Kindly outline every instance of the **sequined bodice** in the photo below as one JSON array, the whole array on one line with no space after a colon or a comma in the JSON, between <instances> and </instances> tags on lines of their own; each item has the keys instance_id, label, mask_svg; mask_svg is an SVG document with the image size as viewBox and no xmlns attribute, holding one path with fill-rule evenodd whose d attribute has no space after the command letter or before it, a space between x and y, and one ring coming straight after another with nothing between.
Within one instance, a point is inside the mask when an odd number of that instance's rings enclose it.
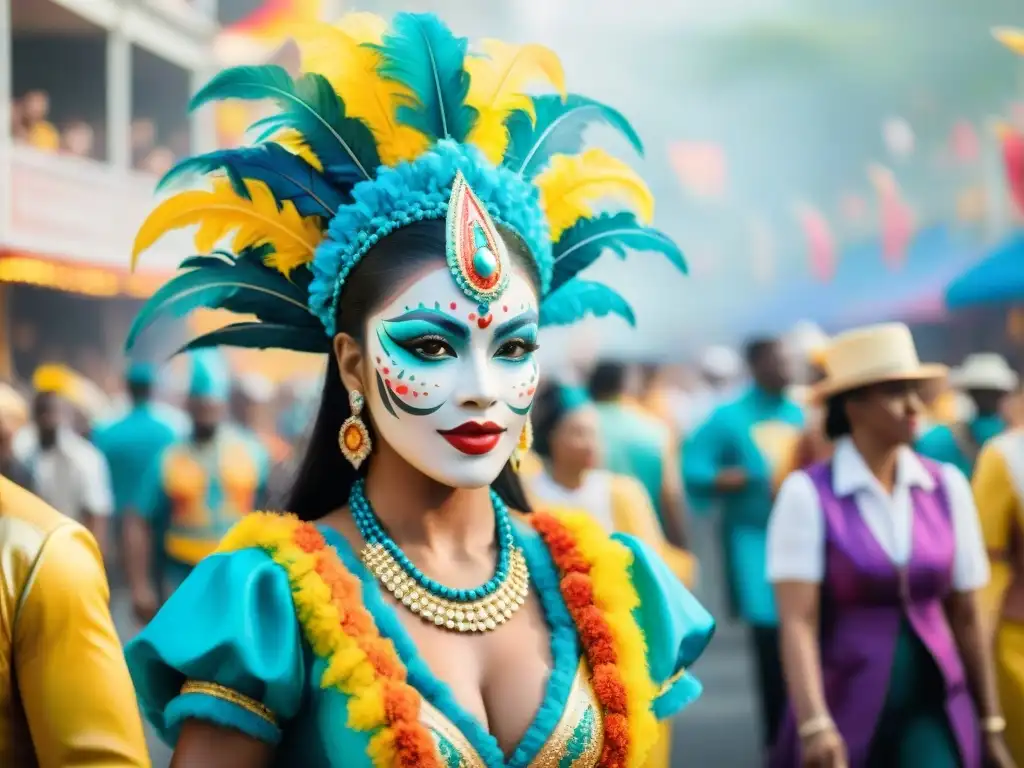
<instances>
[{"instance_id":1,"label":"sequined bodice","mask_svg":"<svg viewBox=\"0 0 1024 768\"><path fill-rule=\"evenodd\" d=\"M582 662L577 671L566 706L555 728L537 755L529 764L529 768L594 768L598 763L603 747L603 717L591 685L589 668ZM423 702L421 721L431 730L447 768L486 768L486 764L467 739L449 719L429 703Z\"/></svg>"}]
</instances>

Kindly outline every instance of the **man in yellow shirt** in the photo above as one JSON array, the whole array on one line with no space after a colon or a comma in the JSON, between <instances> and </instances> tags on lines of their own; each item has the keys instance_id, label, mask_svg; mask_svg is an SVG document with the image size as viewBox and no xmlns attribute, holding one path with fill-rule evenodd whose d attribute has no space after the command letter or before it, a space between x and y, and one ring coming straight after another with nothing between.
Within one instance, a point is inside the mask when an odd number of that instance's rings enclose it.
<instances>
[{"instance_id":1,"label":"man in yellow shirt","mask_svg":"<svg viewBox=\"0 0 1024 768\"><path fill-rule=\"evenodd\" d=\"M96 542L83 526L65 517L22 488L0 476L0 766L11 768L121 768L150 766L135 696L108 606L109 590Z\"/></svg>"},{"instance_id":2,"label":"man in yellow shirt","mask_svg":"<svg viewBox=\"0 0 1024 768\"><path fill-rule=\"evenodd\" d=\"M990 585L985 594L986 612L991 618L995 634L996 667L1001 703L1007 722L1011 724L1006 733L1007 744L1017 764L1024 765L1024 730L1019 726L1024 720L1024 532L1024 429L1018 428L999 434L984 445L976 462L972 482L992 569Z\"/></svg>"}]
</instances>

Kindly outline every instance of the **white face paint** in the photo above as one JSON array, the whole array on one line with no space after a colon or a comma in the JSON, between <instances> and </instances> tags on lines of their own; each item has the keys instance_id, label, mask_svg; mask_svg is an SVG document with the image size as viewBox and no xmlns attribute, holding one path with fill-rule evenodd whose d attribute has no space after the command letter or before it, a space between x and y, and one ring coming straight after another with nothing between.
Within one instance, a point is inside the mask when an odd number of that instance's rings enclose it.
<instances>
[{"instance_id":1,"label":"white face paint","mask_svg":"<svg viewBox=\"0 0 1024 768\"><path fill-rule=\"evenodd\" d=\"M451 487L478 488L492 483L515 449L534 398L539 371L535 353L538 329L538 305L535 291L519 269L513 271L505 291L481 318L478 306L457 287L447 266L441 265L421 277L368 320L366 337L371 371L365 394L376 431L399 455L424 474Z\"/></svg>"}]
</instances>

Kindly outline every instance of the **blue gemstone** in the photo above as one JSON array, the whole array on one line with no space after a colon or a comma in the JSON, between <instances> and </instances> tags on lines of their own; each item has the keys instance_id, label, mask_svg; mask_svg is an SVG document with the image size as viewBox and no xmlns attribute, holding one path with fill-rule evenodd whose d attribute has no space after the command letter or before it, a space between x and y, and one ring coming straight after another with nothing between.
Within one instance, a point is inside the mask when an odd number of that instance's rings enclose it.
<instances>
[{"instance_id":1,"label":"blue gemstone","mask_svg":"<svg viewBox=\"0 0 1024 768\"><path fill-rule=\"evenodd\" d=\"M497 270L498 264L497 260L489 248L485 246L478 249L475 254L473 260L473 268L476 274L482 278L487 279L493 276Z\"/></svg>"}]
</instances>

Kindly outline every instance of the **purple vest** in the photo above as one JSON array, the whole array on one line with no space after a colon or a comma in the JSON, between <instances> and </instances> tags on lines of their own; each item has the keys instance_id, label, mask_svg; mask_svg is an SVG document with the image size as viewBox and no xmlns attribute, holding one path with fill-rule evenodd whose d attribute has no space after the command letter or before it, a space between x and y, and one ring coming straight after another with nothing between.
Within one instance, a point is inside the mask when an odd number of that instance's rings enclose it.
<instances>
[{"instance_id":1,"label":"purple vest","mask_svg":"<svg viewBox=\"0 0 1024 768\"><path fill-rule=\"evenodd\" d=\"M821 658L825 695L829 710L847 746L850 768L866 768L872 740L887 694L896 644L904 616L933 657L945 680L946 710L960 750L963 768L981 768L978 722L962 664L942 604L950 589L955 544L950 509L939 465L920 458L936 484L935 492L913 487L910 494L914 507L911 556L905 568L894 565L862 518L853 496L837 497L832 488L831 463L818 463L807 470L820 498L825 524L825 577L822 586L821 619ZM800 744L792 710L788 711L769 765L773 768L799 768Z\"/></svg>"}]
</instances>

